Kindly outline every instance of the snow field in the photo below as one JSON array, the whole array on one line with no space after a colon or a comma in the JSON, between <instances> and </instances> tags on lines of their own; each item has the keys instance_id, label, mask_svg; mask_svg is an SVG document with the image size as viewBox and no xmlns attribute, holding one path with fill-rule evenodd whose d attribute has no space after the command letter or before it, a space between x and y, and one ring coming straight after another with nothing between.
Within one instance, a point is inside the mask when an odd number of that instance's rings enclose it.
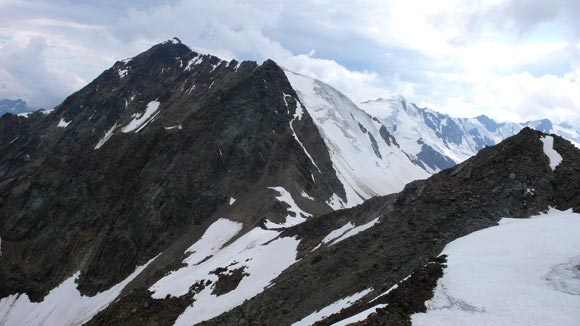
<instances>
[{"instance_id":1,"label":"snow field","mask_svg":"<svg viewBox=\"0 0 580 326\"><path fill-rule=\"evenodd\" d=\"M428 312L412 315L413 325L546 325L575 326L580 325L580 235L580 214L552 209L549 213L527 219L502 219L500 225L475 232L449 243L442 252L448 255L448 266L444 271L444 275L439 281L433 298L427 302Z\"/></svg>"}]
</instances>

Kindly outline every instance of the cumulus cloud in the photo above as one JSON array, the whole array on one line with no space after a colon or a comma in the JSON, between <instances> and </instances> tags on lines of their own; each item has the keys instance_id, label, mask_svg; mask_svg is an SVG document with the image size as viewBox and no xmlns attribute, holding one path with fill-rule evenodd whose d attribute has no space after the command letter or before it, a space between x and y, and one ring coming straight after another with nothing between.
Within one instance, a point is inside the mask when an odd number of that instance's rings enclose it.
<instances>
[{"instance_id":1,"label":"cumulus cloud","mask_svg":"<svg viewBox=\"0 0 580 326\"><path fill-rule=\"evenodd\" d=\"M357 101L400 94L417 103L460 116L472 116L484 113L500 118L518 121L546 117L561 121L580 119L578 79L578 33L580 25L573 15L580 6L575 0L558 0L551 2L536 0L448 0L432 1L410 0L405 1L381 0L299 2L286 0L228 0L213 2L175 0L162 3L157 1L35 0L7 0L0 5L0 96L33 98L36 102L55 104L74 89L89 81L117 60L134 55L161 41L176 36L195 50L223 57L261 61L271 58L287 68L328 82ZM28 67L17 58L27 58L35 62Z\"/></svg>"},{"instance_id":2,"label":"cumulus cloud","mask_svg":"<svg viewBox=\"0 0 580 326\"><path fill-rule=\"evenodd\" d=\"M50 69L45 59L45 54L47 46L45 39L39 36L33 36L24 43L16 40L10 42L0 48L0 61L2 64L0 67L0 98L14 98L15 93L26 100L33 105L41 105L45 103L56 103L83 84L82 80L76 76L62 71L55 71Z\"/></svg>"}]
</instances>

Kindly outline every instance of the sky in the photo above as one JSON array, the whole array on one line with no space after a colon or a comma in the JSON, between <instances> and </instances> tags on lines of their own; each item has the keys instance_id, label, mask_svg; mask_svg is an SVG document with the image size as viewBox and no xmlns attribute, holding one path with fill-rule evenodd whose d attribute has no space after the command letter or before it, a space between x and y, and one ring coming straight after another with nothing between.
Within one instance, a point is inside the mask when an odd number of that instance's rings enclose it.
<instances>
[{"instance_id":1,"label":"sky","mask_svg":"<svg viewBox=\"0 0 580 326\"><path fill-rule=\"evenodd\" d=\"M156 44L175 36L194 50L230 59L263 61L269 57L283 67L327 82L357 102L401 95L418 105L460 117L469 117L485 114L499 120L520 122L534 119L549 118L557 122L580 123L580 20L575 16L580 10L579 0L408 0L308 1L248 0L189 1L67 0L0 0L0 98L22 98L33 105L47 108L57 105L68 95L87 84L116 61L133 56Z\"/></svg>"}]
</instances>

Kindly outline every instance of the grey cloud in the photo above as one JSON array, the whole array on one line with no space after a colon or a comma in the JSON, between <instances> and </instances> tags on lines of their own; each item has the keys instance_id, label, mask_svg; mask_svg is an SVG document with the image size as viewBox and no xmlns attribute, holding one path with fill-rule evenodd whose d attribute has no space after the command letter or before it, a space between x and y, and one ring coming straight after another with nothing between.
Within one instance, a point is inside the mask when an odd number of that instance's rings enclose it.
<instances>
[{"instance_id":1,"label":"grey cloud","mask_svg":"<svg viewBox=\"0 0 580 326\"><path fill-rule=\"evenodd\" d=\"M0 87L0 98L8 98L23 97L32 104L47 107L57 104L66 95L77 88L74 77L50 70L46 63L44 56L47 46L44 38L38 36L30 39L27 45L22 46L14 42L10 43L6 46L0 49L0 62L2 62L0 69L0 74L2 87Z\"/></svg>"}]
</instances>

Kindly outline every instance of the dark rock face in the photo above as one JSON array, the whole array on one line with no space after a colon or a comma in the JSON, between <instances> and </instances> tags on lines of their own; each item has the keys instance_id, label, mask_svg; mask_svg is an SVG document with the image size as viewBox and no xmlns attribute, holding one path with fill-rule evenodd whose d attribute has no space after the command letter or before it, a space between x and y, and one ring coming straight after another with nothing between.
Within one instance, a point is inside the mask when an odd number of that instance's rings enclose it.
<instances>
[{"instance_id":1,"label":"dark rock face","mask_svg":"<svg viewBox=\"0 0 580 326\"><path fill-rule=\"evenodd\" d=\"M417 159L425 164L434 170L444 170L454 166L455 162L449 158L443 155L436 151L430 146L423 143L421 151L417 155Z\"/></svg>"},{"instance_id":2,"label":"dark rock face","mask_svg":"<svg viewBox=\"0 0 580 326\"><path fill-rule=\"evenodd\" d=\"M433 130L439 138L443 139L445 143L461 144L463 133L461 129L454 121L450 119L446 116L437 112L417 108L418 111L422 116L427 126Z\"/></svg>"},{"instance_id":3,"label":"dark rock face","mask_svg":"<svg viewBox=\"0 0 580 326\"><path fill-rule=\"evenodd\" d=\"M490 131L494 132L501 126L492 119L485 115L481 115L475 118L483 125L484 125L484 127Z\"/></svg>"},{"instance_id":4,"label":"dark rock face","mask_svg":"<svg viewBox=\"0 0 580 326\"><path fill-rule=\"evenodd\" d=\"M238 286L243 277L250 275L244 271L244 267L234 269L230 270L226 268L222 270L214 272L219 276L219 278L212 293L217 296L225 294L232 291Z\"/></svg>"},{"instance_id":5,"label":"dark rock face","mask_svg":"<svg viewBox=\"0 0 580 326\"><path fill-rule=\"evenodd\" d=\"M355 208L335 212L310 220L287 231L286 235L298 235L301 239L299 254L302 259L277 278L276 284L238 308L202 324L207 325L231 324L244 319L243 325L256 325L267 324L288 325L342 298L371 287L381 293L416 269L424 266L441 251L446 243L477 230L494 225L503 217L526 217L546 210L551 206L561 209L573 208L579 212L578 201L580 194L580 151L564 139L554 135L556 150L565 158L555 171L551 170L540 140L541 133L527 128L496 146L484 149L478 155L455 167L444 171L424 181L411 182L401 193L372 199ZM333 246L324 246L311 251L327 234L350 221L359 225L378 217L381 222L368 230ZM374 325L405 325L409 322L405 314L415 310L404 308L388 314L393 322L369 324ZM535 189L534 195L527 191L528 187Z\"/></svg>"},{"instance_id":6,"label":"dark rock face","mask_svg":"<svg viewBox=\"0 0 580 326\"><path fill-rule=\"evenodd\" d=\"M114 302L105 310L95 316L92 320L85 324L85 326L103 325L144 326L173 325L177 317L188 305L191 299L191 295L187 295L179 298L170 298L162 300L152 299L150 293L144 289L138 289L123 297L120 301Z\"/></svg>"},{"instance_id":7,"label":"dark rock face","mask_svg":"<svg viewBox=\"0 0 580 326\"><path fill-rule=\"evenodd\" d=\"M324 202L334 193L345 194L336 176L323 141L307 112L294 126L321 170L315 169L301 147L293 138L289 126L297 103L293 101L284 102L283 93L297 97L280 68L270 60L261 65L251 62L223 61L213 56L197 54L178 42L165 42L127 61L118 62L87 86L69 97L48 116L36 113L27 118L7 114L0 119L0 230L3 252L0 258L0 297L25 292L34 300L41 300L45 294L75 272L80 270L79 289L84 295L92 295L117 283L131 273L136 265L143 264L161 252L178 255L162 258L168 261L179 258L187 246L217 217L226 216L242 222L249 229L265 216L275 221L285 217L285 207L275 206L274 193L266 187L282 185L296 195L303 189L316 199L301 206L314 215L332 210ZM160 103L158 111L136 131L125 132L124 128L144 115L152 100ZM230 206L228 201L234 195L239 201ZM113 135L99 147L108 132ZM316 176L316 184L311 179L311 174Z\"/></svg>"}]
</instances>

